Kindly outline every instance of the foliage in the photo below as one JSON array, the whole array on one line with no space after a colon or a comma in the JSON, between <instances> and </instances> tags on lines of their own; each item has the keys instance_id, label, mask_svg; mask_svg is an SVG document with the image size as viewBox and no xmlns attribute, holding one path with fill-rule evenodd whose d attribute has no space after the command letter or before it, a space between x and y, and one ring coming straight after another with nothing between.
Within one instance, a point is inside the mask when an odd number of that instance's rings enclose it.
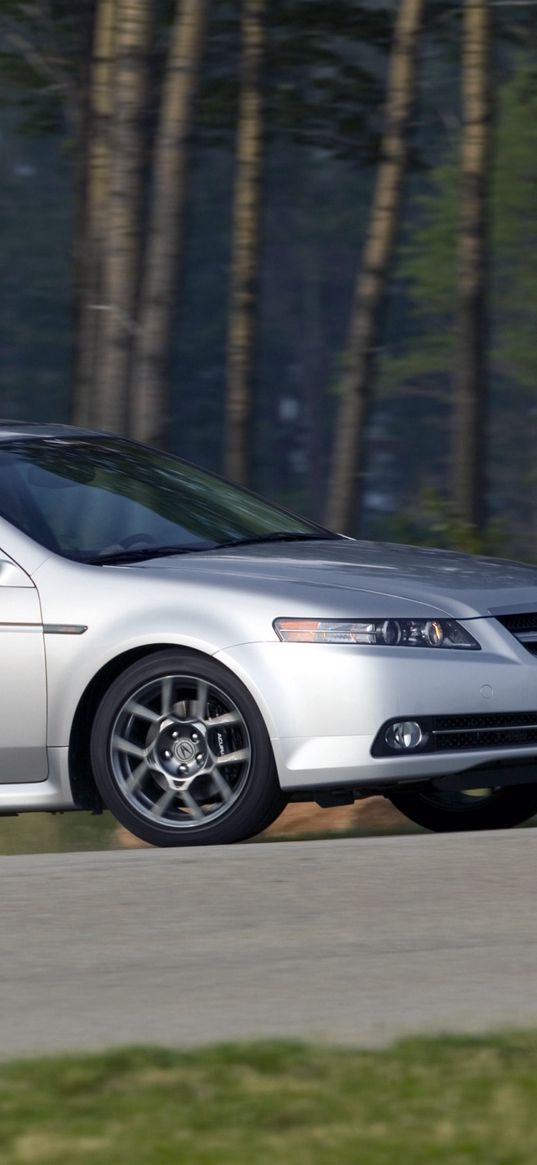
<instances>
[{"instance_id":1,"label":"foliage","mask_svg":"<svg viewBox=\"0 0 537 1165\"><path fill-rule=\"evenodd\" d=\"M0 22L0 105L17 105L21 131L33 134L58 132L66 125L72 134L80 125L82 94L90 45L91 25L95 0L77 0L76 7L67 0L2 0Z\"/></svg>"},{"instance_id":2,"label":"foliage","mask_svg":"<svg viewBox=\"0 0 537 1165\"><path fill-rule=\"evenodd\" d=\"M278 131L300 144L312 146L336 157L350 159L353 163L376 156L386 68L386 57L390 42L392 15L383 4L372 6L353 0L342 0L336 5L319 0L281 0L274 10L272 26L272 56L274 64L274 80L270 96L269 117Z\"/></svg>"},{"instance_id":3,"label":"foliage","mask_svg":"<svg viewBox=\"0 0 537 1165\"><path fill-rule=\"evenodd\" d=\"M537 296L537 275L533 261L534 248L537 244L537 211L534 194L537 177L537 95L534 76L522 66L500 92L493 175L492 236L493 313L494 321L492 353L498 369L513 374L521 384L534 385L537 371L537 351L533 342L533 306ZM456 273L455 245L458 214L458 179L456 158L435 166L427 180L426 189L418 188L409 204L407 237L400 250L398 277L405 281L419 332L403 354L388 362L386 380L391 381L451 374L454 353L453 331Z\"/></svg>"},{"instance_id":4,"label":"foliage","mask_svg":"<svg viewBox=\"0 0 537 1165\"><path fill-rule=\"evenodd\" d=\"M271 137L279 135L322 148L334 155L353 159L370 155L376 148L375 115L382 102L386 50L389 44L392 16L389 1L372 6L360 0L341 0L337 7L322 0L279 0L269 11L270 69L268 133ZM82 101L86 64L91 42L91 27L97 0L79 0L76 8L66 0L3 0L0 24L4 48L0 53L0 101L17 105L23 113L22 126L27 132L59 131L65 116L65 104L76 95ZM213 0L202 87L199 95L196 137L206 144L228 143L235 127L238 92L238 45L241 5L234 0ZM154 57L156 85L161 73L175 4L170 0L159 0L156 11L158 33Z\"/></svg>"},{"instance_id":5,"label":"foliage","mask_svg":"<svg viewBox=\"0 0 537 1165\"><path fill-rule=\"evenodd\" d=\"M267 134L269 141L284 140L322 150L329 156L349 159L354 163L376 157L387 49L389 44L392 16L389 5L382 3L372 7L361 0L342 0L335 6L322 0L278 0L268 11ZM228 144L234 132L238 95L238 48L240 5L226 0L214 0L209 39L198 105L196 139L207 144Z\"/></svg>"},{"instance_id":6,"label":"foliage","mask_svg":"<svg viewBox=\"0 0 537 1165\"><path fill-rule=\"evenodd\" d=\"M532 430L537 372L537 351L534 341L534 306L537 300L537 276L533 259L537 240L537 215L534 193L537 176L537 92L533 69L519 52L513 60L512 74L498 91L492 190L490 276L491 298L489 369L492 398L492 452L491 467L493 512L520 521L522 495L534 483ZM392 340L381 364L381 393L396 405L397 399L409 409L414 398L423 402L417 424L421 434L422 457L416 457L405 486L406 499L422 490L425 480L444 492L446 477L446 415L450 400L455 357L456 240L458 217L458 180L456 150L451 146L446 157L432 168L425 180L414 180L395 279L409 308L404 338L398 333ZM424 440L423 417L433 426L436 417L435 440ZM518 447L518 457L512 456L515 443Z\"/></svg>"},{"instance_id":7,"label":"foliage","mask_svg":"<svg viewBox=\"0 0 537 1165\"><path fill-rule=\"evenodd\" d=\"M404 513L395 514L386 520L377 522L374 532L376 537L384 540L463 552L463 553L507 557L513 555L512 538L501 519L492 520L483 531L479 532L472 526L462 521L456 513L452 504L443 497L437 489L430 487L424 489L412 506Z\"/></svg>"},{"instance_id":8,"label":"foliage","mask_svg":"<svg viewBox=\"0 0 537 1165\"><path fill-rule=\"evenodd\" d=\"M537 178L537 95L534 70L523 66L502 92L497 137L497 161L495 175L493 207L496 311L501 330L497 350L497 358L506 376L534 392L537 378L537 349L535 343L535 305L537 297L537 274L534 257L537 240L537 207L535 197Z\"/></svg>"}]
</instances>

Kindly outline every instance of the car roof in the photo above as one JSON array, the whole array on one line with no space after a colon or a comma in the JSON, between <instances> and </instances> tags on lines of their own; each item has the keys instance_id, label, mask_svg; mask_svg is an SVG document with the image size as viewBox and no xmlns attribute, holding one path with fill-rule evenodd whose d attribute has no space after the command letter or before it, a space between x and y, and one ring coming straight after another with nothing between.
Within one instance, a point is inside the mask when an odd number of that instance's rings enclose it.
<instances>
[{"instance_id":1,"label":"car roof","mask_svg":"<svg viewBox=\"0 0 537 1165\"><path fill-rule=\"evenodd\" d=\"M103 436L104 434L88 429L68 425L34 422L0 420L0 441L22 437L36 437L40 438L61 437L72 437Z\"/></svg>"}]
</instances>

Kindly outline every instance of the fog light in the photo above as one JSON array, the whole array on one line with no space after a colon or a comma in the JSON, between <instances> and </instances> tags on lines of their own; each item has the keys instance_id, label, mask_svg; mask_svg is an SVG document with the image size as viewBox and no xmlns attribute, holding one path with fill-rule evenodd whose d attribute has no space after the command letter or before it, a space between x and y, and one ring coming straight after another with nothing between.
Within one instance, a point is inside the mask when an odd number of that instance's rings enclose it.
<instances>
[{"instance_id":1,"label":"fog light","mask_svg":"<svg viewBox=\"0 0 537 1165\"><path fill-rule=\"evenodd\" d=\"M389 726L385 733L385 738L386 742L391 748L403 751L415 749L423 742L423 734L419 723L412 721L404 721L395 723Z\"/></svg>"}]
</instances>

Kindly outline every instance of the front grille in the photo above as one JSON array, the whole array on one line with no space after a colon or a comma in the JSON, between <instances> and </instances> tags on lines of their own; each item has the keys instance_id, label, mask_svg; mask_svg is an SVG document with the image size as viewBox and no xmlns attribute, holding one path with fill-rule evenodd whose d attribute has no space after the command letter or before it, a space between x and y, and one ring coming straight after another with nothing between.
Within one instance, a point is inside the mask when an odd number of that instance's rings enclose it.
<instances>
[{"instance_id":1,"label":"front grille","mask_svg":"<svg viewBox=\"0 0 537 1165\"><path fill-rule=\"evenodd\" d=\"M510 632L513 634L525 649L533 655L537 655L537 612L522 613L501 615L496 616L497 620Z\"/></svg>"},{"instance_id":2,"label":"front grille","mask_svg":"<svg viewBox=\"0 0 537 1165\"><path fill-rule=\"evenodd\" d=\"M422 753L502 749L537 745L537 711L532 712L463 714L431 717L410 716L397 718L418 720L424 734L423 744L414 752ZM375 740L372 750L372 756L396 756L406 755L386 743L385 735L388 728L394 721L389 721L382 727Z\"/></svg>"}]
</instances>

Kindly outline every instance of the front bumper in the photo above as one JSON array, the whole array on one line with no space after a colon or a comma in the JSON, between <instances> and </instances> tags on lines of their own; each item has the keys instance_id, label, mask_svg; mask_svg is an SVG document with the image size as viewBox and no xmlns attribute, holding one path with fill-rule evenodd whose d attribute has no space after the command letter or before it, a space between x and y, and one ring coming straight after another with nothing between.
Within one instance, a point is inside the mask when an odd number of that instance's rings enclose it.
<instances>
[{"instance_id":1,"label":"front bumper","mask_svg":"<svg viewBox=\"0 0 537 1165\"><path fill-rule=\"evenodd\" d=\"M500 761L537 757L537 742L463 748L389 756L373 756L374 744L382 725L391 720L454 716L535 713L537 709L537 660L497 620L484 618L465 623L481 644L481 652L320 644L265 643L243 644L219 653L217 657L239 676L254 696L267 724L282 787L289 790L348 785L357 788L431 779Z\"/></svg>"}]
</instances>

